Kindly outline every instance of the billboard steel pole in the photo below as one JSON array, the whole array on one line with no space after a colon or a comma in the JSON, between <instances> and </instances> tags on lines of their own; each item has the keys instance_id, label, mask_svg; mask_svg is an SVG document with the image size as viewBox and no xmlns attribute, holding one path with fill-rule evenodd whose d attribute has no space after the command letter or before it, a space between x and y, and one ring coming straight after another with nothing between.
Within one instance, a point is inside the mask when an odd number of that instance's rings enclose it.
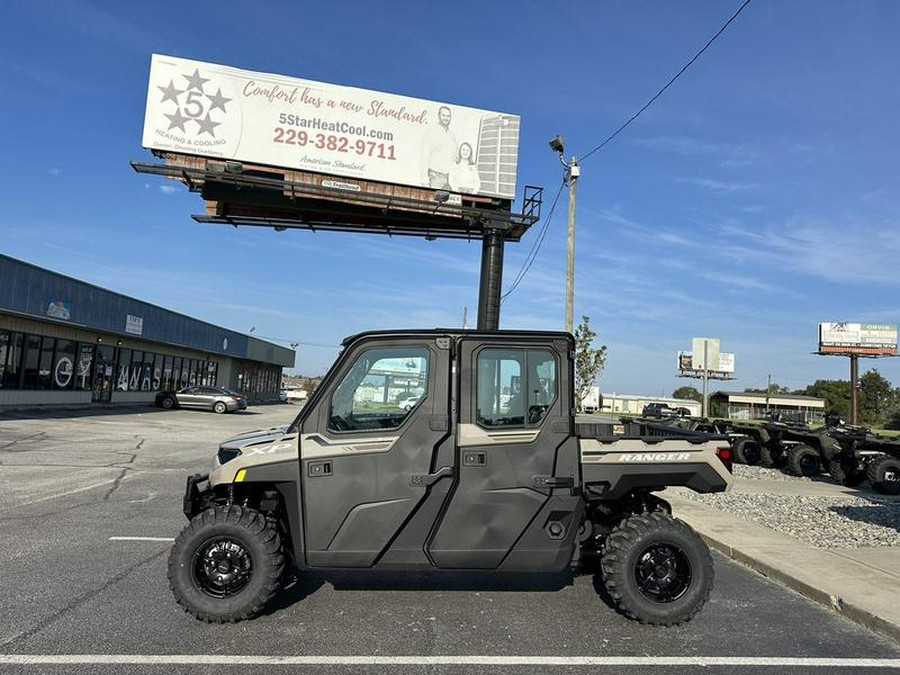
<instances>
[{"instance_id":1,"label":"billboard steel pole","mask_svg":"<svg viewBox=\"0 0 900 675\"><path fill-rule=\"evenodd\" d=\"M850 385L851 389L850 414L850 424L855 426L858 422L858 355L854 354L850 354Z\"/></svg>"},{"instance_id":2,"label":"billboard steel pole","mask_svg":"<svg viewBox=\"0 0 900 675\"><path fill-rule=\"evenodd\" d=\"M500 295L502 278L504 244L504 231L494 228L485 228L483 239L481 269L479 289L479 301L477 326L478 330L499 330Z\"/></svg>"}]
</instances>

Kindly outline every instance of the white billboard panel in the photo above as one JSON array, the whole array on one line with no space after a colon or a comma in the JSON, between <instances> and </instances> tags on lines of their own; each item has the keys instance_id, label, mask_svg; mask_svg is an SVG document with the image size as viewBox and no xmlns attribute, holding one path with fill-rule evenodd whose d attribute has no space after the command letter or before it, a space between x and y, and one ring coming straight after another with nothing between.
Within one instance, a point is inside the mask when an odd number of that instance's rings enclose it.
<instances>
[{"instance_id":1,"label":"white billboard panel","mask_svg":"<svg viewBox=\"0 0 900 675\"><path fill-rule=\"evenodd\" d=\"M842 322L819 323L819 352L824 353L853 353L873 355L897 355L897 326L892 324L866 324Z\"/></svg>"},{"instance_id":2,"label":"white billboard panel","mask_svg":"<svg viewBox=\"0 0 900 675\"><path fill-rule=\"evenodd\" d=\"M719 370L720 339L716 338L694 337L692 341L694 367L699 370L707 369L705 370L715 371Z\"/></svg>"},{"instance_id":3,"label":"white billboard panel","mask_svg":"<svg viewBox=\"0 0 900 675\"><path fill-rule=\"evenodd\" d=\"M703 371L702 364L696 364L693 356L693 352L678 351L678 370L683 374L693 376L701 376ZM706 370L711 377L733 375L735 371L735 357L733 353L719 352L719 358L718 367L714 369L710 368Z\"/></svg>"},{"instance_id":4,"label":"white billboard panel","mask_svg":"<svg viewBox=\"0 0 900 675\"><path fill-rule=\"evenodd\" d=\"M518 145L520 120L518 116L314 81L257 72L162 55L152 55L143 134L144 148L288 168L465 194L515 199Z\"/></svg>"}]
</instances>

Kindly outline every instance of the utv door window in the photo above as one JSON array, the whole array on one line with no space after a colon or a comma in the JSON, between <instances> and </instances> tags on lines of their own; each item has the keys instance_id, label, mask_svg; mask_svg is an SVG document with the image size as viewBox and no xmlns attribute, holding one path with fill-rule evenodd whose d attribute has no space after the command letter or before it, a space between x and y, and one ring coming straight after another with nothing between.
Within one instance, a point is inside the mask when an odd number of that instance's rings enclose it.
<instances>
[{"instance_id":1,"label":"utv door window","mask_svg":"<svg viewBox=\"0 0 900 675\"><path fill-rule=\"evenodd\" d=\"M390 429L399 427L415 408L419 406L427 393L430 352L427 348L419 346L405 346L389 348L373 348L361 352L331 396L328 429L336 432Z\"/></svg>"},{"instance_id":2,"label":"utv door window","mask_svg":"<svg viewBox=\"0 0 900 675\"><path fill-rule=\"evenodd\" d=\"M478 424L487 427L522 427L539 425L557 397L558 380L556 359L551 351L534 349L485 349L479 353L478 360L476 405Z\"/></svg>"}]
</instances>

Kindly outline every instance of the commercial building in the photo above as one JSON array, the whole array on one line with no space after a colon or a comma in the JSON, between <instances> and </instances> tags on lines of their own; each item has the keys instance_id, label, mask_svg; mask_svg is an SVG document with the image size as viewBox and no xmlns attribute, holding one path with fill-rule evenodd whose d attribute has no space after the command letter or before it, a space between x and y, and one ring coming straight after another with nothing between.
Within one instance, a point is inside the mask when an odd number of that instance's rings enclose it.
<instances>
[{"instance_id":1,"label":"commercial building","mask_svg":"<svg viewBox=\"0 0 900 675\"><path fill-rule=\"evenodd\" d=\"M105 403L152 403L157 391L197 385L221 386L244 393L251 402L277 400L284 367L294 367L295 352L291 349L176 313L0 254L0 407Z\"/></svg>"},{"instance_id":2,"label":"commercial building","mask_svg":"<svg viewBox=\"0 0 900 675\"><path fill-rule=\"evenodd\" d=\"M663 403L673 408L684 408L690 411L690 416L701 416L702 404L696 400L664 397L632 395L612 393L603 393L600 399L600 405L599 412L603 412L630 415L640 415L647 404L654 403Z\"/></svg>"},{"instance_id":3,"label":"commercial building","mask_svg":"<svg viewBox=\"0 0 900 675\"><path fill-rule=\"evenodd\" d=\"M723 417L734 419L763 419L775 414L789 420L807 423L820 423L824 420L825 401L819 398L799 395L773 394L768 396L764 393L716 391L710 395L710 407L712 416Z\"/></svg>"}]
</instances>

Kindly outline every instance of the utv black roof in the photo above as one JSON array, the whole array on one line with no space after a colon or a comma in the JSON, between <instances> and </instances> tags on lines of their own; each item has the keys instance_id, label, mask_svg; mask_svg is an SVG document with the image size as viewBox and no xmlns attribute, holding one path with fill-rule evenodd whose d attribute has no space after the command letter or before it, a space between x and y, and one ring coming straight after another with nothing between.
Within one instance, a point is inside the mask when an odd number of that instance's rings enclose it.
<instances>
[{"instance_id":1,"label":"utv black roof","mask_svg":"<svg viewBox=\"0 0 900 675\"><path fill-rule=\"evenodd\" d=\"M574 340L573 335L564 331L550 331L532 330L528 331L516 330L496 330L490 331L470 330L458 328L435 328L431 329L400 329L367 331L347 336L342 342L342 347L361 339L374 337L385 338L396 337L400 338L407 337L449 336L456 337L466 336L485 338L512 336L516 338L551 338L567 340Z\"/></svg>"}]
</instances>

